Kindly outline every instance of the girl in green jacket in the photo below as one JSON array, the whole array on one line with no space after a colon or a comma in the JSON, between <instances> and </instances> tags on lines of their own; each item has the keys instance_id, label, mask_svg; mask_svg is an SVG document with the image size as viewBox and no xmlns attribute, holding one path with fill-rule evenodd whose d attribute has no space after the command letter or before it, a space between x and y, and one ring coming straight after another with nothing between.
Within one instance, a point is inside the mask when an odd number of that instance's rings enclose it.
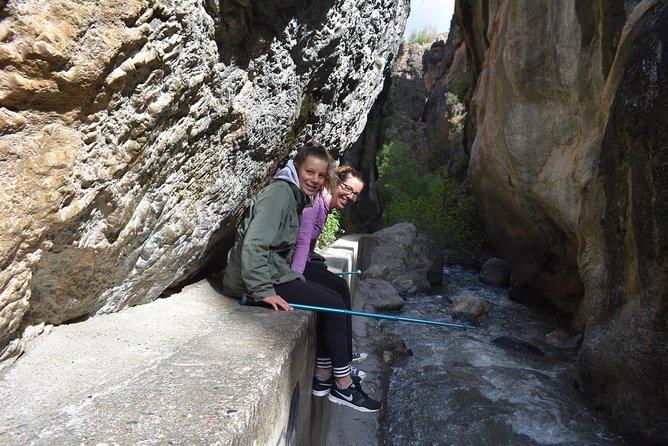
<instances>
[{"instance_id":1,"label":"girl in green jacket","mask_svg":"<svg viewBox=\"0 0 668 446\"><path fill-rule=\"evenodd\" d=\"M223 279L223 286L226 294L238 297L248 294L277 310L293 311L292 303L329 307L345 310L346 306L338 293L317 283L305 280L303 275L290 269L302 211L323 188L332 184L333 173L331 157L323 146L315 143L307 143L276 177L274 182L265 188L253 199L237 231L234 244L228 255L228 260ZM363 412L376 412L381 408L381 404L367 395L362 389L358 378L351 379L345 315L336 313L317 312L317 362L313 385L313 394L317 396L327 396L331 401L348 406Z\"/></svg>"}]
</instances>

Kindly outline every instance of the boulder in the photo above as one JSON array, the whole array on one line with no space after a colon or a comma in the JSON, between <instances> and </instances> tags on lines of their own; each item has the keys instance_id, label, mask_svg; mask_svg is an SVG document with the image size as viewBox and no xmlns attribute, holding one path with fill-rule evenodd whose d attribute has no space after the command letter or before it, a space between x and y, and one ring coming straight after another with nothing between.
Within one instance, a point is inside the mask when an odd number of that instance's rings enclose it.
<instances>
[{"instance_id":1,"label":"boulder","mask_svg":"<svg viewBox=\"0 0 668 446\"><path fill-rule=\"evenodd\" d=\"M355 292L356 298L364 302L364 307L370 307L379 312L387 310L398 310L402 308L404 302L392 284L384 280L380 279L367 278L359 281Z\"/></svg>"},{"instance_id":2,"label":"boulder","mask_svg":"<svg viewBox=\"0 0 668 446\"><path fill-rule=\"evenodd\" d=\"M405 274L421 270L430 284L436 284L442 281L444 259L442 251L425 235L417 230L413 223L400 223L376 232L372 235L378 243L370 251L368 262L371 270L367 269L366 274L375 274L375 277L390 281ZM382 267L374 267L374 265L382 265Z\"/></svg>"},{"instance_id":3,"label":"boulder","mask_svg":"<svg viewBox=\"0 0 668 446\"><path fill-rule=\"evenodd\" d=\"M544 352L539 348L532 344L526 341L519 339L511 337L506 336L502 336L495 339L490 343L507 351L525 354L529 354L537 356L545 356Z\"/></svg>"},{"instance_id":4,"label":"boulder","mask_svg":"<svg viewBox=\"0 0 668 446\"><path fill-rule=\"evenodd\" d=\"M548 333L545 337L546 342L556 347L566 349L579 348L582 340L582 336L578 334L573 334L565 330L560 330L559 329Z\"/></svg>"},{"instance_id":5,"label":"boulder","mask_svg":"<svg viewBox=\"0 0 668 446\"><path fill-rule=\"evenodd\" d=\"M506 260L495 258L491 258L483 263L479 276L481 282L496 286L508 286L510 283L510 265Z\"/></svg>"},{"instance_id":6,"label":"boulder","mask_svg":"<svg viewBox=\"0 0 668 446\"><path fill-rule=\"evenodd\" d=\"M479 323L479 320L488 314L490 310L490 304L484 299L478 296L467 294L452 297L452 315L453 319L463 321L475 325Z\"/></svg>"},{"instance_id":7,"label":"boulder","mask_svg":"<svg viewBox=\"0 0 668 446\"><path fill-rule=\"evenodd\" d=\"M424 269L418 269L407 272L396 277L391 281L392 285L396 288L400 295L414 295L420 293L425 293L431 291L431 285L427 277L427 270L423 268Z\"/></svg>"},{"instance_id":8,"label":"boulder","mask_svg":"<svg viewBox=\"0 0 668 446\"><path fill-rule=\"evenodd\" d=\"M397 334L393 332L389 332L384 337L382 342L383 358L383 362L386 364L393 364L401 361L414 354L406 345L404 340Z\"/></svg>"},{"instance_id":9,"label":"boulder","mask_svg":"<svg viewBox=\"0 0 668 446\"><path fill-rule=\"evenodd\" d=\"M185 0L72 1L9 0L2 5L3 37L0 50L0 220L0 358L22 353L21 334L28 325L59 324L148 302L201 270L217 246L229 240L248 201L294 152L308 132L335 152L347 149L361 136L368 113L383 87L390 63L398 49L409 8L409 0L401 0L381 9L376 1L313 2L307 7L292 0L209 1Z\"/></svg>"}]
</instances>

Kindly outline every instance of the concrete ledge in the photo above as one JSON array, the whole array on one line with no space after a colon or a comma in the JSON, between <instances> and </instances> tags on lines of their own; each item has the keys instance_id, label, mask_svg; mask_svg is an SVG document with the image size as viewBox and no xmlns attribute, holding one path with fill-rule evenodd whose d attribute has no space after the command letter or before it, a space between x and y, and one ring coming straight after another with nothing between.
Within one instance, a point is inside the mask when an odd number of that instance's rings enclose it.
<instances>
[{"instance_id":1,"label":"concrete ledge","mask_svg":"<svg viewBox=\"0 0 668 446\"><path fill-rule=\"evenodd\" d=\"M16 445L123 444L168 444L248 445L305 444L309 443L310 391L314 357L313 316L302 312L278 313L261 308L241 307L237 301L220 295L205 281L201 281L168 298L76 324L59 326L33 343L23 357L0 375L0 444Z\"/></svg>"},{"instance_id":2,"label":"concrete ledge","mask_svg":"<svg viewBox=\"0 0 668 446\"><path fill-rule=\"evenodd\" d=\"M332 409L326 398L312 398L310 393L315 354L314 331L315 318L308 312L275 312L259 307L241 307L238 300L223 296L204 279L167 298L112 314L95 317L80 323L59 326L29 343L25 354L12 366L0 373L0 445L190 444L223 445L299 445L324 444ZM353 270L357 268L359 236L346 236L324 253L331 270ZM356 276L348 276L353 294Z\"/></svg>"},{"instance_id":3,"label":"concrete ledge","mask_svg":"<svg viewBox=\"0 0 668 446\"><path fill-rule=\"evenodd\" d=\"M365 268L368 263L368 257L370 249L378 242L372 236L361 234L350 234L338 239L329 247L324 251L323 256L327 259L326 262L329 270L334 272L351 271ZM356 275L348 275L343 276L348 282L351 292L351 298L354 302L355 288L360 276Z\"/></svg>"}]
</instances>

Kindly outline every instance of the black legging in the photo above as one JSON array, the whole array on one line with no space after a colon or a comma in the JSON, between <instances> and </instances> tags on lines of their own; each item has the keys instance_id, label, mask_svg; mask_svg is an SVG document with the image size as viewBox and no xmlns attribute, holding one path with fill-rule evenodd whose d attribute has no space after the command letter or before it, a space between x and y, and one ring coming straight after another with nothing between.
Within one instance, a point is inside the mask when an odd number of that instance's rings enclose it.
<instances>
[{"instance_id":1,"label":"black legging","mask_svg":"<svg viewBox=\"0 0 668 446\"><path fill-rule=\"evenodd\" d=\"M307 280L315 282L328 288L333 290L341 296L347 310L352 310L350 293L347 281L341 277L329 271L324 261L314 261L308 261L305 266L304 275ZM346 332L349 355L349 362L352 361L352 319L350 315L346 315Z\"/></svg>"},{"instance_id":2,"label":"black legging","mask_svg":"<svg viewBox=\"0 0 668 446\"><path fill-rule=\"evenodd\" d=\"M346 367L351 359L346 338L346 315L337 313L323 312L317 312L316 339L316 353L319 358L331 358L333 368ZM285 300L290 303L318 306L341 309L347 309L340 295L334 291L317 283L307 280L303 283L300 279L274 286L275 291Z\"/></svg>"}]
</instances>

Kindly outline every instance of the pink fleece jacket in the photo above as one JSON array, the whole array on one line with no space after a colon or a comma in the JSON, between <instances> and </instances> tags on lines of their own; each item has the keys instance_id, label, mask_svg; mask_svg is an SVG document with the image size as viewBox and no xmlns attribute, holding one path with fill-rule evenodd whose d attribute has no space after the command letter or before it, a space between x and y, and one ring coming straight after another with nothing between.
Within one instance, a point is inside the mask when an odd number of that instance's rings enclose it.
<instances>
[{"instance_id":1,"label":"pink fleece jacket","mask_svg":"<svg viewBox=\"0 0 668 446\"><path fill-rule=\"evenodd\" d=\"M331 195L324 189L316 198L312 206L305 208L303 212L297 239L291 265L291 269L296 272L303 273L305 268L306 262L309 261L314 250L316 242L324 227L327 217L330 212L329 201Z\"/></svg>"}]
</instances>

